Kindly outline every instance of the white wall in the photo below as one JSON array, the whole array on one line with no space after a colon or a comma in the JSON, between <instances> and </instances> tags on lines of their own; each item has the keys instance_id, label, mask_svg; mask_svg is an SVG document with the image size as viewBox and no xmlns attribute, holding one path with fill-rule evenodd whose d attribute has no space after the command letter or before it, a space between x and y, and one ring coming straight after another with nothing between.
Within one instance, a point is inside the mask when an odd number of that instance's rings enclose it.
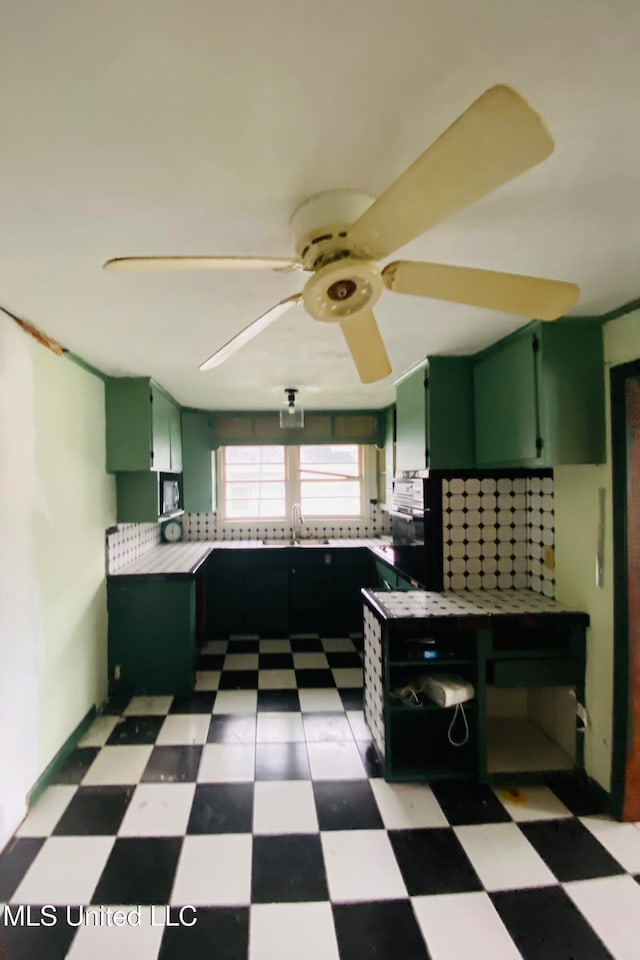
<instances>
[{"instance_id":1,"label":"white wall","mask_svg":"<svg viewBox=\"0 0 640 960\"><path fill-rule=\"evenodd\" d=\"M640 358L640 310L610 321L604 327L607 441L607 463L594 466L568 466L555 468L556 566L556 596L560 602L587 611L592 623L588 632L586 701L590 717L590 728L586 734L585 759L587 772L606 789L610 789L612 733L613 678L613 568L609 372L611 367ZM606 490L605 547L604 585L598 589L595 584L598 490L601 486Z\"/></svg>"},{"instance_id":2,"label":"white wall","mask_svg":"<svg viewBox=\"0 0 640 960\"><path fill-rule=\"evenodd\" d=\"M106 696L105 528L115 521L115 491L113 479L105 473L104 386L100 379L37 344L8 319L0 318L0 583L0 845L0 850L24 815L26 794L91 706L101 704Z\"/></svg>"}]
</instances>

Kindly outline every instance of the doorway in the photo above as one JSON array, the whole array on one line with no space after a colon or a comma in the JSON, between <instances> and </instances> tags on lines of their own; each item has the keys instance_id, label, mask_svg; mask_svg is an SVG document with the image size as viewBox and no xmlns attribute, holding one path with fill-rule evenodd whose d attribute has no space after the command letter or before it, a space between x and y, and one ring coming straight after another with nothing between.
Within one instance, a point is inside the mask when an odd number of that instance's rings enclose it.
<instances>
[{"instance_id":1,"label":"doorway","mask_svg":"<svg viewBox=\"0 0 640 960\"><path fill-rule=\"evenodd\" d=\"M613 488L614 582L614 696L613 711L612 812L619 820L640 821L640 361L611 368L612 476Z\"/></svg>"}]
</instances>

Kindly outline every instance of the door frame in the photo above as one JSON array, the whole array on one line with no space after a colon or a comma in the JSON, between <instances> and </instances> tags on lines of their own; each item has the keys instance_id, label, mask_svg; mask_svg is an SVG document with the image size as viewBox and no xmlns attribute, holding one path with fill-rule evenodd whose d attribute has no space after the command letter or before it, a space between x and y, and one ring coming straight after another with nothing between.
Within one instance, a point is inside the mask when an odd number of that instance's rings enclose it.
<instances>
[{"instance_id":1,"label":"door frame","mask_svg":"<svg viewBox=\"0 0 640 960\"><path fill-rule=\"evenodd\" d=\"M612 476L613 540L614 646L613 657L612 765L611 778L611 812L616 818L621 819L624 806L626 783L626 763L631 731L631 704L629 684L630 645L628 631L628 598L627 501L627 454L625 385L628 378L640 375L640 359L612 367L610 371Z\"/></svg>"}]
</instances>

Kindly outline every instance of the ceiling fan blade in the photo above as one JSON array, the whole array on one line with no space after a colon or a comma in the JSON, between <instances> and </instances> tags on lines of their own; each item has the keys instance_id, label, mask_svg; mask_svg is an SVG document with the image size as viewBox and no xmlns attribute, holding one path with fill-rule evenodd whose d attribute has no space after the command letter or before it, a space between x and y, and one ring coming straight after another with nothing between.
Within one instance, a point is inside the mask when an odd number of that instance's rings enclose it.
<instances>
[{"instance_id":1,"label":"ceiling fan blade","mask_svg":"<svg viewBox=\"0 0 640 960\"><path fill-rule=\"evenodd\" d=\"M391 373L392 367L373 312L367 311L339 322L348 347L351 353L362 383L370 383L383 379Z\"/></svg>"},{"instance_id":2,"label":"ceiling fan blade","mask_svg":"<svg viewBox=\"0 0 640 960\"><path fill-rule=\"evenodd\" d=\"M302 264L298 260L291 258L236 256L135 256L110 259L103 264L103 269L114 272L187 271L236 270L266 269L276 271L290 271L302 269Z\"/></svg>"},{"instance_id":3,"label":"ceiling fan blade","mask_svg":"<svg viewBox=\"0 0 640 960\"><path fill-rule=\"evenodd\" d=\"M243 329L200 365L199 370L204 371L214 368L224 362L234 353L263 331L292 307L302 301L302 294L295 294L275 305Z\"/></svg>"},{"instance_id":4,"label":"ceiling fan blade","mask_svg":"<svg viewBox=\"0 0 640 960\"><path fill-rule=\"evenodd\" d=\"M521 315L534 319L552 321L567 313L579 299L580 289L577 284L566 282L472 268L421 262L397 261L386 266L382 274L385 285L392 291L464 304Z\"/></svg>"},{"instance_id":5,"label":"ceiling fan blade","mask_svg":"<svg viewBox=\"0 0 640 960\"><path fill-rule=\"evenodd\" d=\"M505 85L497 85L486 91L380 196L349 230L348 237L356 253L376 259L389 255L436 224L484 196L543 160L553 152L554 142L540 117L517 92Z\"/></svg>"}]
</instances>

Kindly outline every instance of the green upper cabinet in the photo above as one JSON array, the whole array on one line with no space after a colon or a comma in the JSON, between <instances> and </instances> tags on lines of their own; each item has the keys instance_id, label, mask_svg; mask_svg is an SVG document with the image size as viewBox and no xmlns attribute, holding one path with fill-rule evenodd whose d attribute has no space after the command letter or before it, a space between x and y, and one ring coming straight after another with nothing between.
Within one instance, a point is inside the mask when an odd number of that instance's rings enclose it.
<instances>
[{"instance_id":1,"label":"green upper cabinet","mask_svg":"<svg viewBox=\"0 0 640 960\"><path fill-rule=\"evenodd\" d=\"M182 428L183 486L184 508L186 512L197 512L208 513L215 509L213 482L213 414L198 410L183 409L181 414Z\"/></svg>"},{"instance_id":2,"label":"green upper cabinet","mask_svg":"<svg viewBox=\"0 0 640 960\"><path fill-rule=\"evenodd\" d=\"M476 357L473 374L477 465L481 467L506 466L530 467L603 462L605 457L604 368L602 328L577 319L554 324L535 324L495 345Z\"/></svg>"},{"instance_id":3,"label":"green upper cabinet","mask_svg":"<svg viewBox=\"0 0 640 960\"><path fill-rule=\"evenodd\" d=\"M396 470L453 469L465 469L474 467L474 436L472 363L469 357L431 357L425 366L398 384L396 396Z\"/></svg>"},{"instance_id":4,"label":"green upper cabinet","mask_svg":"<svg viewBox=\"0 0 640 960\"><path fill-rule=\"evenodd\" d=\"M107 471L112 473L150 471L180 472L182 468L180 409L160 387L148 378L112 378L106 382L106 453Z\"/></svg>"}]
</instances>

